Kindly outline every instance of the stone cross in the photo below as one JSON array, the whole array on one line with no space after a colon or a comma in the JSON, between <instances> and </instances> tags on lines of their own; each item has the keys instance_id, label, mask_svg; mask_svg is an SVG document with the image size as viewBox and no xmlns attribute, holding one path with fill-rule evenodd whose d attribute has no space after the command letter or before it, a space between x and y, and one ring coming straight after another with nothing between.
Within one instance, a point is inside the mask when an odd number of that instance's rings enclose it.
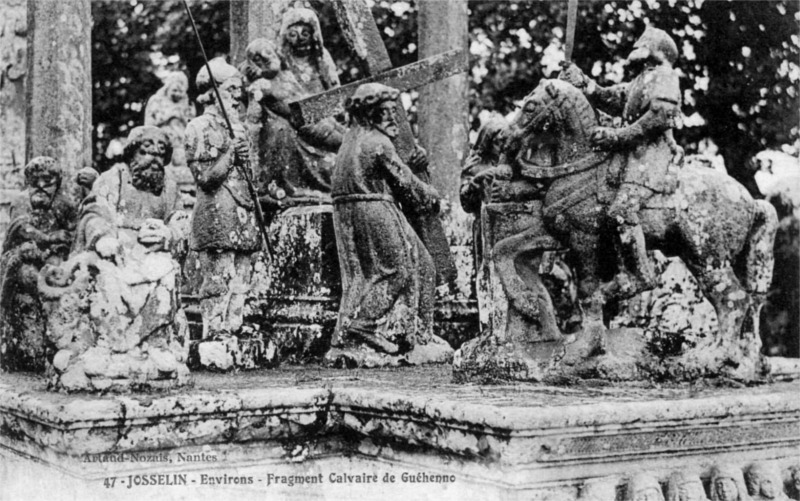
<instances>
[{"instance_id":1,"label":"stone cross","mask_svg":"<svg viewBox=\"0 0 800 501\"><path fill-rule=\"evenodd\" d=\"M364 0L333 0L333 7L341 30L347 43L355 53L367 78L289 104L298 126L315 122L327 116L331 116L341 112L346 98L350 97L360 85L370 82L379 82L402 91L407 91L467 70L467 52L462 49L455 49L394 70L369 7ZM411 223L433 258L437 272L437 281L441 284L454 280L457 273L445 234L437 215L422 217L413 217ZM394 142L400 157L406 162L415 149L415 140L402 103L397 102L399 134ZM424 182L431 182L426 172L417 174Z\"/></svg>"},{"instance_id":2,"label":"stone cross","mask_svg":"<svg viewBox=\"0 0 800 501\"><path fill-rule=\"evenodd\" d=\"M356 55L367 78L336 88L323 93L290 103L297 125L313 123L327 116L331 116L344 111L343 105L346 98L350 97L360 85L370 82L379 82L402 91L407 91L467 70L467 52L462 49L455 49L400 68L393 68L379 31L369 8L364 0L334 0L332 4L340 27L347 43ZM414 152L414 138L403 106L398 102L398 123L400 131L395 142L399 155L404 161Z\"/></svg>"}]
</instances>

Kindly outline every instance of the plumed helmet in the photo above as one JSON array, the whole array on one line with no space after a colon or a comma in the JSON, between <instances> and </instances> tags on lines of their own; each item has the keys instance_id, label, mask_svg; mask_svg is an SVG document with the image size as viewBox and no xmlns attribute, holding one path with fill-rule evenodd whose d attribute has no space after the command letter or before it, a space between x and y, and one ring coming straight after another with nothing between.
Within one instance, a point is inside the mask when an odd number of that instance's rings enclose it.
<instances>
[{"instance_id":1,"label":"plumed helmet","mask_svg":"<svg viewBox=\"0 0 800 501\"><path fill-rule=\"evenodd\" d=\"M46 156L40 156L34 158L28 162L24 169L24 173L26 182L30 187L33 183L34 177L44 174L49 174L57 176L60 182L62 175L62 170L54 158Z\"/></svg>"},{"instance_id":2,"label":"plumed helmet","mask_svg":"<svg viewBox=\"0 0 800 501\"><path fill-rule=\"evenodd\" d=\"M648 26L643 34L637 41L634 46L634 50L628 60L635 59L637 52L641 53L642 49L649 51L650 55L657 58L663 62L668 62L671 66L675 63L678 57L678 51L677 46L672 38L664 31L660 29Z\"/></svg>"},{"instance_id":3,"label":"plumed helmet","mask_svg":"<svg viewBox=\"0 0 800 501\"><path fill-rule=\"evenodd\" d=\"M353 95L346 100L345 105L346 111L352 115L359 116L364 116L374 107L382 102L390 100L392 101L396 100L400 93L397 89L378 83L367 83L359 86Z\"/></svg>"},{"instance_id":4,"label":"plumed helmet","mask_svg":"<svg viewBox=\"0 0 800 501\"><path fill-rule=\"evenodd\" d=\"M159 128L148 125L135 127L129 134L123 152L123 158L126 163L131 160L135 151L139 148L142 143L149 140L159 145L165 165L171 161L172 157L172 147L170 139L166 132Z\"/></svg>"}]
</instances>

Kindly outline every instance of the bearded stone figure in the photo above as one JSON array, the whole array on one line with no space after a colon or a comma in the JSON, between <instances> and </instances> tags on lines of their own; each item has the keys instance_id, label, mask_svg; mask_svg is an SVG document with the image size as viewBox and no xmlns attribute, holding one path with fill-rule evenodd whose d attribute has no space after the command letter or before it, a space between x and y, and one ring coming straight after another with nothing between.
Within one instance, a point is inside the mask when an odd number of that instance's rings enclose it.
<instances>
[{"instance_id":1,"label":"bearded stone figure","mask_svg":"<svg viewBox=\"0 0 800 501\"><path fill-rule=\"evenodd\" d=\"M325 357L329 364L341 366L378 366L446 362L452 355L452 348L433 333L433 313L436 273L432 258L397 204L419 211L434 210L439 198L435 189L413 174L428 162L423 151L417 150L406 165L399 157L392 142L398 134L396 102L399 92L393 88L374 83L361 85L345 105L352 121L338 156L333 178L334 223L343 287L339 316L330 350Z\"/></svg>"},{"instance_id":2,"label":"bearded stone figure","mask_svg":"<svg viewBox=\"0 0 800 501\"><path fill-rule=\"evenodd\" d=\"M26 188L12 204L10 213L11 221L3 246L0 262L0 368L7 370L21 370L40 371L44 370L46 357L45 340L46 322L37 293L37 278L39 270L46 264L57 265L67 258L76 222L77 210L73 201L62 192L62 170L55 159L48 157L36 157L25 166Z\"/></svg>"},{"instance_id":3,"label":"bearded stone figure","mask_svg":"<svg viewBox=\"0 0 800 501\"><path fill-rule=\"evenodd\" d=\"M711 475L710 489L711 495L711 501L752 501L746 490L743 475L741 470L733 465L724 464L715 466L712 470Z\"/></svg>"},{"instance_id":4,"label":"bearded stone figure","mask_svg":"<svg viewBox=\"0 0 800 501\"><path fill-rule=\"evenodd\" d=\"M124 152L125 163L117 165L99 177L81 206L80 217L70 258L59 266L44 266L37 279L39 297L43 304L47 320L47 341L55 353L50 366L50 384L55 389L101 391L139 386L168 387L183 384L188 381L188 326L179 299L179 265L175 258L183 255L189 216L177 207L177 187L165 167L170 161L171 141L165 132L153 126L142 126L131 130Z\"/></svg>"}]
</instances>

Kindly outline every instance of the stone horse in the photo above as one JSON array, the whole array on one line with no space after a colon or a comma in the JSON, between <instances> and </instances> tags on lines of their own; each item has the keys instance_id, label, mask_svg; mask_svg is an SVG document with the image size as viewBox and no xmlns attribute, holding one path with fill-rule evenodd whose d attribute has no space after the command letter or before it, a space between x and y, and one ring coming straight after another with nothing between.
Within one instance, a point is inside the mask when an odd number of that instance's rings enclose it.
<instances>
[{"instance_id":1,"label":"stone horse","mask_svg":"<svg viewBox=\"0 0 800 501\"><path fill-rule=\"evenodd\" d=\"M521 110L509 126L505 165L481 173L484 182L523 179L544 183L540 206L542 222L498 242L493 248L492 259L511 306L545 328L539 340L554 340L562 336L554 329L547 298L542 298L541 289L525 279L521 256L530 256L552 247L552 238L573 254L580 298L584 311L584 323L602 327L603 305L610 300L619 297L618 277L608 278L609 263L602 249L613 248L613 231L607 213L625 168L624 153L593 151L590 139L592 132L599 124L596 113L580 90L561 80L544 80L524 99ZM665 181L665 188L645 201L639 214L648 247L682 259L697 280L704 294L716 311L719 327L718 339L732 340L744 352L756 357L760 348L758 317L772 274L773 261L772 250L777 221L773 207L765 201L754 200L740 184L726 174L701 165L673 163Z\"/></svg>"}]
</instances>

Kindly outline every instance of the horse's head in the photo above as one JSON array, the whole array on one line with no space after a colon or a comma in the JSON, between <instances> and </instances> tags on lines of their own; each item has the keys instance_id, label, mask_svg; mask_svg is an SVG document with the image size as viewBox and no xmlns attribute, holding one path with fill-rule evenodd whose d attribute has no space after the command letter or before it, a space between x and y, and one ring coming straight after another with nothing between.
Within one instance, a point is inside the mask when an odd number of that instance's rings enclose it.
<instances>
[{"instance_id":1,"label":"horse's head","mask_svg":"<svg viewBox=\"0 0 800 501\"><path fill-rule=\"evenodd\" d=\"M511 123L509 128L506 157L510 159L521 157L528 159L545 149L554 163L569 161L589 151L589 132L598 124L592 107L581 91L565 81L544 79L523 101L521 108Z\"/></svg>"}]
</instances>

